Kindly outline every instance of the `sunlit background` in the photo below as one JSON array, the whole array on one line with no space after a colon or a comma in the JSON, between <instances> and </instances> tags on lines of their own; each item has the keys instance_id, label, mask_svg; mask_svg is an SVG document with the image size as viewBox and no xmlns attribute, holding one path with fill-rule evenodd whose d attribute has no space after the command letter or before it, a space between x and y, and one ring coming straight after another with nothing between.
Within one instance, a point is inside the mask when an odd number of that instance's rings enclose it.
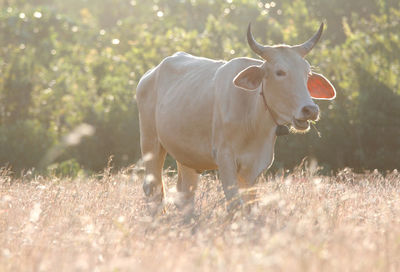
<instances>
[{"instance_id":1,"label":"sunlit background","mask_svg":"<svg viewBox=\"0 0 400 272\"><path fill-rule=\"evenodd\" d=\"M145 72L176 51L182 51L201 56L226 60L243 56L256 57L247 46L245 35L248 22L253 22L254 34L258 41L268 44L284 43L297 44L306 40L318 27L321 21L328 24L321 41L307 58L317 71L329 78L337 89L337 99L333 102L318 102L322 112L322 118L308 134L283 136L277 141L274 169L291 169L305 157L315 158L325 174L347 167L360 171L376 169L384 171L399 167L400 157L400 2L396 0L289 0L277 1L229 0L156 0L152 1L128 0L43 0L39 1L17 0L5 0L1 2L0 25L0 166L9 166L16 174L28 168L35 171L74 175L82 171L97 171L105 167L111 155L116 168L136 163L140 156L138 121L135 94L137 82Z\"/></svg>"}]
</instances>

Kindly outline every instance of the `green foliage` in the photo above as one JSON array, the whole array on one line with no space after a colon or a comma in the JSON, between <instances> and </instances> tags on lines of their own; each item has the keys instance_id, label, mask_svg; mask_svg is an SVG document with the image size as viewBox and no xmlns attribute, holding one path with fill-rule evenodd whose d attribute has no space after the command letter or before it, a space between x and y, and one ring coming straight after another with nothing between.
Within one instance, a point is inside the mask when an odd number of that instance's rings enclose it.
<instances>
[{"instance_id":1,"label":"green foliage","mask_svg":"<svg viewBox=\"0 0 400 272\"><path fill-rule=\"evenodd\" d=\"M52 164L47 167L47 174L52 175L63 177L76 177L81 173L83 172L79 163L74 159L71 159L57 163Z\"/></svg>"},{"instance_id":2,"label":"green foliage","mask_svg":"<svg viewBox=\"0 0 400 272\"><path fill-rule=\"evenodd\" d=\"M46 153L49 147L54 144L54 138L51 132L43 128L43 126L36 120L19 120L14 123L7 125L2 125L0 128L0 160L4 166L4 164L8 164L13 167L17 166L21 167L18 169L27 168L33 168L37 166L39 161Z\"/></svg>"},{"instance_id":3,"label":"green foliage","mask_svg":"<svg viewBox=\"0 0 400 272\"><path fill-rule=\"evenodd\" d=\"M177 51L184 51L205 57L227 59L243 56L255 57L246 44L245 33L249 21L253 22L254 33L258 40L265 43L300 43L311 35L321 21L326 21L328 26L322 41L308 58L317 71L325 74L336 86L338 94L335 102L318 102L322 111L322 119L316 125L323 138L319 138L315 130L305 135L291 135L278 139L275 167L290 168L299 163L304 156L314 157L328 171L349 166L359 170L376 168L384 170L398 167L396 158L400 158L400 47L400 5L398 1L376 0L357 1L299 0L266 1L232 0L223 1L207 0L156 0L152 1L94 0L79 1L43 0L36 1L8 0L0 4L0 165L9 164L17 172L27 168L47 167L43 162L61 167L59 173L73 172L81 167L96 171L102 169L112 154L115 166L120 167L134 162L140 157L138 120L135 98L135 88L141 76L167 56ZM94 134L71 144L67 139L82 122L94 127ZM51 161L46 161L53 149L58 151Z\"/></svg>"}]
</instances>

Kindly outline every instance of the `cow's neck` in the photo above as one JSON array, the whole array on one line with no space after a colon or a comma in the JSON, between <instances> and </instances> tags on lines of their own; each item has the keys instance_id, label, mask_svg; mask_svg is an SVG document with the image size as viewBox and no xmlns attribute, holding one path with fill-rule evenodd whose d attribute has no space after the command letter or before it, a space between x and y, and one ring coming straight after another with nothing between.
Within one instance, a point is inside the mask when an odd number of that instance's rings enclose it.
<instances>
[{"instance_id":1,"label":"cow's neck","mask_svg":"<svg viewBox=\"0 0 400 272\"><path fill-rule=\"evenodd\" d=\"M241 96L241 105L248 109L247 113L240 117L242 121L241 122L246 124L247 128L245 132L247 134L246 139L252 139L255 137L259 141L263 139L271 141L271 135L275 135L275 133L277 126L273 118L268 110L266 110L264 103L261 96L259 94L259 89L258 92L251 95Z\"/></svg>"},{"instance_id":2,"label":"cow's neck","mask_svg":"<svg viewBox=\"0 0 400 272\"><path fill-rule=\"evenodd\" d=\"M275 132L276 136L282 136L287 135L289 134L289 130L287 126L279 124L278 119L278 115L269 105L266 99L263 89L263 82L261 85L260 91L259 93L262 99L264 106L265 109L269 114L271 118L274 122L276 124L276 128Z\"/></svg>"},{"instance_id":3,"label":"cow's neck","mask_svg":"<svg viewBox=\"0 0 400 272\"><path fill-rule=\"evenodd\" d=\"M277 116L278 115L274 114L269 105L262 91L262 86L260 86L260 87L257 91L257 95L254 96L254 98L253 102L255 106L254 107L255 111L254 112L254 118L256 125L256 127L262 129L262 133L266 135L273 133L276 129L278 125L277 120L276 122Z\"/></svg>"},{"instance_id":4,"label":"cow's neck","mask_svg":"<svg viewBox=\"0 0 400 272\"><path fill-rule=\"evenodd\" d=\"M247 131L248 135L246 138L251 141L246 142L245 149L246 152L243 152L238 161L241 166L239 171L239 175L250 183L254 183L257 177L270 166L273 160L274 148L276 137L275 133L277 126L270 113L266 111L264 103L260 95L258 94L253 97L253 106L252 119L253 123L252 127L252 131ZM252 154L250 157L245 154Z\"/></svg>"}]
</instances>

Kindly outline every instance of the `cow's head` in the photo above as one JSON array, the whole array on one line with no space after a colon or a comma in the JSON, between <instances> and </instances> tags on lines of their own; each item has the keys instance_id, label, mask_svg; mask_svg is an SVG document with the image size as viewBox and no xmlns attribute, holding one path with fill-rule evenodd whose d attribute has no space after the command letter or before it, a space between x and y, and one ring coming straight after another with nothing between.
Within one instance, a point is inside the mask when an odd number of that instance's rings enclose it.
<instances>
[{"instance_id":1,"label":"cow's head","mask_svg":"<svg viewBox=\"0 0 400 272\"><path fill-rule=\"evenodd\" d=\"M320 28L309 40L302 44L293 46L284 45L272 46L263 46L256 42L251 32L251 27L249 24L247 35L248 43L253 51L265 60L261 66L250 66L239 73L234 80L234 84L242 89L254 91L261 90L265 97L269 107L274 113L278 123L292 124L295 129L301 131L306 131L309 127L309 121L316 121L319 117L319 107L313 102L312 98L330 100L335 98L336 93L332 84L322 75L312 72L309 64L304 58L309 51L313 48L320 38L323 31L323 23ZM261 84L262 89L259 88Z\"/></svg>"}]
</instances>

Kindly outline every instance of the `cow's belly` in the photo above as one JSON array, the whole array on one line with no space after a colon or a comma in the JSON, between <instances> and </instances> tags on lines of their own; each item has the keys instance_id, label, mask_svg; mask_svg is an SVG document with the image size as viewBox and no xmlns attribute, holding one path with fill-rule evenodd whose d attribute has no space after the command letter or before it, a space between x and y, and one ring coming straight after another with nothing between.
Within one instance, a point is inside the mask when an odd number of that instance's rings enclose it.
<instances>
[{"instance_id":1,"label":"cow's belly","mask_svg":"<svg viewBox=\"0 0 400 272\"><path fill-rule=\"evenodd\" d=\"M169 154L180 163L186 166L199 171L218 169L212 157L208 152L204 152L204 150L200 147L204 145L199 144L196 146L190 146L185 144L181 144L164 138L159 140L163 143L162 144Z\"/></svg>"},{"instance_id":2,"label":"cow's belly","mask_svg":"<svg viewBox=\"0 0 400 272\"><path fill-rule=\"evenodd\" d=\"M156 123L158 138L167 152L179 162L184 165L197 170L208 170L217 168L212 155L211 133L212 125L212 105L206 94L202 98L197 100L193 96L182 94L178 96L169 95L166 99L162 100L157 106L156 117Z\"/></svg>"}]
</instances>

